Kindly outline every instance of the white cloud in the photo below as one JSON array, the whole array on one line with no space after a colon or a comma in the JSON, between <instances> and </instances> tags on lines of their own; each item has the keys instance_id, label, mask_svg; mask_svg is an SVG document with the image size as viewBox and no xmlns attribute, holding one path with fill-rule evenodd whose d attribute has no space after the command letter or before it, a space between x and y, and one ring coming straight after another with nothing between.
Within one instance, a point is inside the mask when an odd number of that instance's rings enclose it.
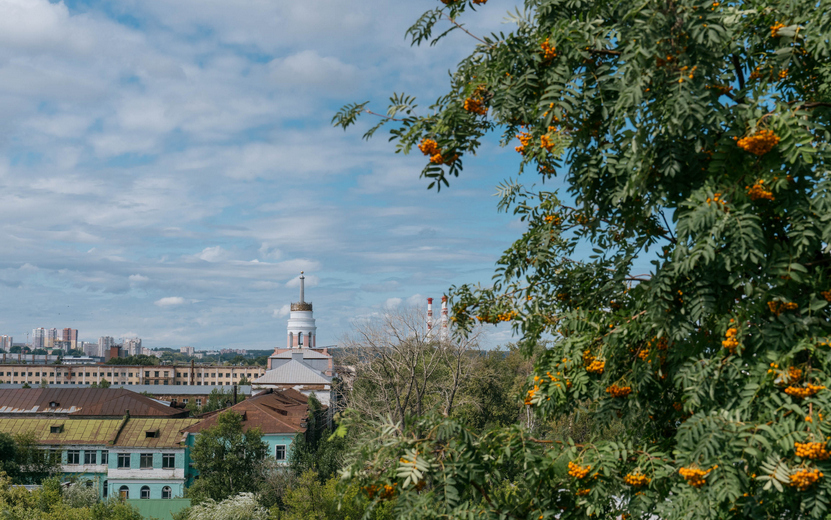
<instances>
[{"instance_id":1,"label":"white cloud","mask_svg":"<svg viewBox=\"0 0 831 520\"><path fill-rule=\"evenodd\" d=\"M383 306L385 309L390 310L397 308L400 306L403 300L401 298L393 297L392 298L388 298L385 302Z\"/></svg>"},{"instance_id":2,"label":"white cloud","mask_svg":"<svg viewBox=\"0 0 831 520\"><path fill-rule=\"evenodd\" d=\"M138 274L133 274L128 277L129 281L133 283L141 283L149 281L149 278L145 276Z\"/></svg>"},{"instance_id":3,"label":"white cloud","mask_svg":"<svg viewBox=\"0 0 831 520\"><path fill-rule=\"evenodd\" d=\"M284 305L278 309L273 310L272 315L275 318L282 318L289 315L290 313L290 304L286 304Z\"/></svg>"},{"instance_id":4,"label":"white cloud","mask_svg":"<svg viewBox=\"0 0 831 520\"><path fill-rule=\"evenodd\" d=\"M181 297L164 297L154 302L154 304L160 307L165 307L181 305L185 304L185 299Z\"/></svg>"}]
</instances>

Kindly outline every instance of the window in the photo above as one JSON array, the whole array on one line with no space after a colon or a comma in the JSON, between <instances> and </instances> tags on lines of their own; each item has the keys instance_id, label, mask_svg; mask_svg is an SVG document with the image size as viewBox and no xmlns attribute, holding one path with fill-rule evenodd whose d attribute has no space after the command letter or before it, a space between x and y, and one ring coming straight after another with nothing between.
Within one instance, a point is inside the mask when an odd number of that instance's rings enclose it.
<instances>
[{"instance_id":1,"label":"window","mask_svg":"<svg viewBox=\"0 0 831 520\"><path fill-rule=\"evenodd\" d=\"M36 377L37 376L40 376L40 372L35 372Z\"/></svg>"},{"instance_id":2,"label":"window","mask_svg":"<svg viewBox=\"0 0 831 520\"><path fill-rule=\"evenodd\" d=\"M202 404L202 400L201 398L197 398L196 401L197 406L201 406Z\"/></svg>"},{"instance_id":3,"label":"window","mask_svg":"<svg viewBox=\"0 0 831 520\"><path fill-rule=\"evenodd\" d=\"M283 461L287 460L286 459L286 446L284 445L276 445L275 448L275 456L276 460Z\"/></svg>"},{"instance_id":4,"label":"window","mask_svg":"<svg viewBox=\"0 0 831 520\"><path fill-rule=\"evenodd\" d=\"M158 379L157 381L156 379L153 384L156 385L160 384L159 383Z\"/></svg>"},{"instance_id":5,"label":"window","mask_svg":"<svg viewBox=\"0 0 831 520\"><path fill-rule=\"evenodd\" d=\"M140 469L152 469L153 465L153 453L141 453L140 456Z\"/></svg>"},{"instance_id":6,"label":"window","mask_svg":"<svg viewBox=\"0 0 831 520\"><path fill-rule=\"evenodd\" d=\"M130 460L131 454L127 453L118 453L117 468L130 468Z\"/></svg>"},{"instance_id":7,"label":"window","mask_svg":"<svg viewBox=\"0 0 831 520\"><path fill-rule=\"evenodd\" d=\"M187 404L188 403L188 399L183 399L183 404Z\"/></svg>"},{"instance_id":8,"label":"window","mask_svg":"<svg viewBox=\"0 0 831 520\"><path fill-rule=\"evenodd\" d=\"M76 465L80 464L80 450L67 450L67 465Z\"/></svg>"},{"instance_id":9,"label":"window","mask_svg":"<svg viewBox=\"0 0 831 520\"><path fill-rule=\"evenodd\" d=\"M175 468L175 454L162 454L162 468L166 469L170 469Z\"/></svg>"},{"instance_id":10,"label":"window","mask_svg":"<svg viewBox=\"0 0 831 520\"><path fill-rule=\"evenodd\" d=\"M53 425L55 426L50 426L50 433L54 433L52 434L58 433L62 433L63 431L63 425Z\"/></svg>"},{"instance_id":11,"label":"window","mask_svg":"<svg viewBox=\"0 0 831 520\"><path fill-rule=\"evenodd\" d=\"M108 372L107 375L107 377L112 377L112 373L110 372Z\"/></svg>"},{"instance_id":12,"label":"window","mask_svg":"<svg viewBox=\"0 0 831 520\"><path fill-rule=\"evenodd\" d=\"M149 499L150 497L150 490L149 486L142 486L140 492L140 498L143 499Z\"/></svg>"},{"instance_id":13,"label":"window","mask_svg":"<svg viewBox=\"0 0 831 520\"><path fill-rule=\"evenodd\" d=\"M150 377L150 373L149 371L145 371L145 377L148 378Z\"/></svg>"},{"instance_id":14,"label":"window","mask_svg":"<svg viewBox=\"0 0 831 520\"><path fill-rule=\"evenodd\" d=\"M96 452L91 450L85 450L84 453L84 464L87 465L91 465L96 463Z\"/></svg>"},{"instance_id":15,"label":"window","mask_svg":"<svg viewBox=\"0 0 831 520\"><path fill-rule=\"evenodd\" d=\"M162 489L161 499L170 499L172 496L172 491L170 487L165 485Z\"/></svg>"},{"instance_id":16,"label":"window","mask_svg":"<svg viewBox=\"0 0 831 520\"><path fill-rule=\"evenodd\" d=\"M145 433L145 437L148 438L155 438L159 437L159 430L147 430Z\"/></svg>"},{"instance_id":17,"label":"window","mask_svg":"<svg viewBox=\"0 0 831 520\"><path fill-rule=\"evenodd\" d=\"M122 499L129 499L129 490L128 486L124 485L119 488L119 494Z\"/></svg>"},{"instance_id":18,"label":"window","mask_svg":"<svg viewBox=\"0 0 831 520\"><path fill-rule=\"evenodd\" d=\"M103 498L107 498L108 496L108 482L106 479L103 483Z\"/></svg>"},{"instance_id":19,"label":"window","mask_svg":"<svg viewBox=\"0 0 831 520\"><path fill-rule=\"evenodd\" d=\"M168 371L164 371L164 377L168 377L169 372Z\"/></svg>"},{"instance_id":20,"label":"window","mask_svg":"<svg viewBox=\"0 0 831 520\"><path fill-rule=\"evenodd\" d=\"M159 377L159 371L155 371L155 377Z\"/></svg>"},{"instance_id":21,"label":"window","mask_svg":"<svg viewBox=\"0 0 831 520\"><path fill-rule=\"evenodd\" d=\"M101 464L105 464L104 465L108 464L108 451L106 450L102 450L101 453Z\"/></svg>"},{"instance_id":22,"label":"window","mask_svg":"<svg viewBox=\"0 0 831 520\"><path fill-rule=\"evenodd\" d=\"M129 372L128 375L128 377L133 377L133 373L131 372Z\"/></svg>"}]
</instances>

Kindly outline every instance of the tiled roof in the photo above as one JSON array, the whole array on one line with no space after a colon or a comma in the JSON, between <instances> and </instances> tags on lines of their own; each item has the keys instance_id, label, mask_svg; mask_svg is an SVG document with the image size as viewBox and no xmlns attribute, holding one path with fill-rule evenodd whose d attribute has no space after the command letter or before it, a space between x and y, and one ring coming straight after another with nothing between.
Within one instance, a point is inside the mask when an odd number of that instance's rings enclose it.
<instances>
[{"instance_id":1,"label":"tiled roof","mask_svg":"<svg viewBox=\"0 0 831 520\"><path fill-rule=\"evenodd\" d=\"M157 418L135 419L131 418L120 432L114 446L155 448L174 447L179 446L184 439L183 430L201 421L195 418L181 419ZM148 437L148 432L153 434Z\"/></svg>"},{"instance_id":2,"label":"tiled roof","mask_svg":"<svg viewBox=\"0 0 831 520\"><path fill-rule=\"evenodd\" d=\"M13 435L24 433L33 432L40 444L56 445L95 444L101 445L108 444L115 434L121 422L119 419L72 419L64 417L54 418L0 418L0 432L7 433ZM51 433L52 426L62 426L62 433Z\"/></svg>"},{"instance_id":3,"label":"tiled roof","mask_svg":"<svg viewBox=\"0 0 831 520\"><path fill-rule=\"evenodd\" d=\"M125 389L136 393L147 392L154 395L205 395L210 394L212 390L216 388L222 390L227 393L233 393L233 385L207 385L203 386L189 385L134 385L112 384L108 389ZM61 385L60 389L86 389L90 388L90 384L71 384L67 385ZM240 395L248 395L252 394L250 385L236 385ZM21 389L23 384L5 384L0 384L0 390L11 389Z\"/></svg>"},{"instance_id":4,"label":"tiled roof","mask_svg":"<svg viewBox=\"0 0 831 520\"><path fill-rule=\"evenodd\" d=\"M29 389L0 389L0 414L64 414L76 416L103 416L116 417L123 416L128 409L132 417L187 417L187 411L172 408L145 396L125 389L117 388L33 388Z\"/></svg>"},{"instance_id":5,"label":"tiled roof","mask_svg":"<svg viewBox=\"0 0 831 520\"><path fill-rule=\"evenodd\" d=\"M294 390L272 391L252 397L225 410L205 415L199 423L186 428L184 432L197 433L216 424L219 414L232 410L244 416L243 424L245 429L258 428L265 434L291 434L305 432L305 424L308 413L307 397L301 393Z\"/></svg>"},{"instance_id":6,"label":"tiled roof","mask_svg":"<svg viewBox=\"0 0 831 520\"><path fill-rule=\"evenodd\" d=\"M262 376L253 381L254 385L261 384L311 385L330 384L332 378L324 375L301 362L296 360L292 360L282 365L269 371Z\"/></svg>"}]
</instances>

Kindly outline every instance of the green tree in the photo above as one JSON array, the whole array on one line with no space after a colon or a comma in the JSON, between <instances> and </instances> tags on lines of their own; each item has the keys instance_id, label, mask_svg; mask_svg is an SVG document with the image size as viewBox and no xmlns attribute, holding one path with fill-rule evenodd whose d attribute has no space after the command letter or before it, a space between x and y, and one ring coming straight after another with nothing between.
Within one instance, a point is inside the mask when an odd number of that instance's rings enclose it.
<instances>
[{"instance_id":1,"label":"green tree","mask_svg":"<svg viewBox=\"0 0 831 520\"><path fill-rule=\"evenodd\" d=\"M89 386L92 388L108 388L112 385L111 384L107 379L101 379L101 381L99 382L94 382Z\"/></svg>"},{"instance_id":2,"label":"green tree","mask_svg":"<svg viewBox=\"0 0 831 520\"><path fill-rule=\"evenodd\" d=\"M476 322L509 321L520 335L525 352L550 334L556 342L539 357L524 400L541 419L565 417L578 409L600 423L620 419L624 429L618 439L577 443L538 442L520 428L498 429L477 437L457 421L426 418L400 429L391 424L364 448L348 475L365 482L400 482L399 515L409 518L466 515L559 518L609 517L624 511L635 518L821 518L827 515L831 464L826 443L831 427L820 415L831 406L828 343L831 290L831 175L828 170L831 93L831 6L826 0L699 2L526 0L524 10L511 15L514 31L477 37L476 49L451 73L450 90L420 115L411 97L397 94L381 124L389 126L401 152L417 146L430 159L422 174L434 188L446 187L462 170L464 157L482 147L487 133L502 131L502 144L516 144L522 168L537 183L560 177L565 193L508 180L500 186L500 209L514 212L528 228L503 255L492 287L463 286L452 290L454 321L461 328ZM437 42L434 29L459 32L472 9L486 9L485 0L445 0L409 29L414 43ZM349 126L368 104L347 105L335 118L336 125ZM507 470L516 485L512 492L499 493ZM579 250L594 251L588 258L577 256Z\"/></svg>"},{"instance_id":3,"label":"green tree","mask_svg":"<svg viewBox=\"0 0 831 520\"><path fill-rule=\"evenodd\" d=\"M157 365L160 363L160 359L156 357L143 354L139 354L137 355L133 355L122 358L112 358L105 363L109 365L131 365L148 366Z\"/></svg>"},{"instance_id":4,"label":"green tree","mask_svg":"<svg viewBox=\"0 0 831 520\"><path fill-rule=\"evenodd\" d=\"M338 480L334 478L324 481L313 471L306 471L301 475L297 484L288 491L285 501L285 509L271 508L271 520L358 520L366 518L368 520L385 520L395 518L392 505L394 501L389 498L381 505L366 511L371 505L370 501L366 500L355 485L349 486L339 491L337 487Z\"/></svg>"},{"instance_id":5,"label":"green tree","mask_svg":"<svg viewBox=\"0 0 831 520\"><path fill-rule=\"evenodd\" d=\"M61 455L59 451L46 449L40 445L33 431L14 435L15 448L14 461L18 469L9 473L15 484L39 484L46 479L53 477L60 471Z\"/></svg>"},{"instance_id":6,"label":"green tree","mask_svg":"<svg viewBox=\"0 0 831 520\"><path fill-rule=\"evenodd\" d=\"M237 493L256 492L259 485L257 467L268 454L268 445L262 441L262 434L258 427L244 431L242 415L232 411L227 411L219 414L215 425L203 431L197 437L191 455L195 468L199 473L199 477L188 490L188 495L198 502L208 499L223 500Z\"/></svg>"}]
</instances>

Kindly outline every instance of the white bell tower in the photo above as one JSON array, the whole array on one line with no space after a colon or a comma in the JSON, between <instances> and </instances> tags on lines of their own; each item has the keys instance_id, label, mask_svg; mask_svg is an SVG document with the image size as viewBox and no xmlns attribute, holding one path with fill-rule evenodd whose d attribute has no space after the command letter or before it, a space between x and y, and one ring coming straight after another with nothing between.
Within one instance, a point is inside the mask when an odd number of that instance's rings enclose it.
<instances>
[{"instance_id":1,"label":"white bell tower","mask_svg":"<svg viewBox=\"0 0 831 520\"><path fill-rule=\"evenodd\" d=\"M292 303L290 309L290 317L288 321L287 332L288 348L312 348L316 346L316 331L315 320L313 316L313 306L311 302L305 302L304 285L305 277L301 270L300 281L300 295L299 302Z\"/></svg>"}]
</instances>

